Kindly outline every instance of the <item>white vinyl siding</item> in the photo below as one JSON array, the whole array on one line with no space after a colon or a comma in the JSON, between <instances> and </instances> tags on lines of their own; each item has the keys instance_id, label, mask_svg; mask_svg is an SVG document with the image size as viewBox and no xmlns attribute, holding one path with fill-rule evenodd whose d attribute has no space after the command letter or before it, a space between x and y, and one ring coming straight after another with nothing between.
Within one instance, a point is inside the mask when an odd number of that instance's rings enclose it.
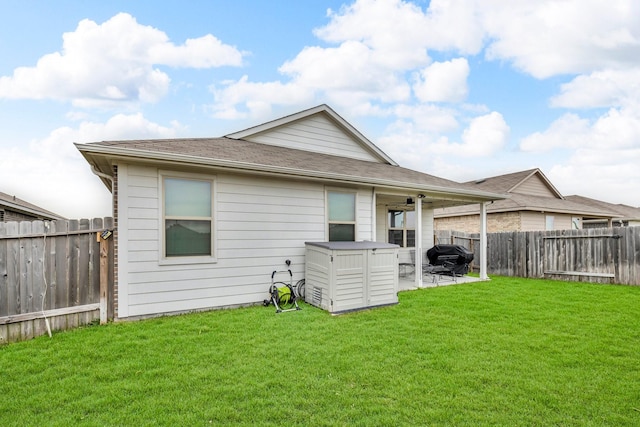
<instances>
[{"instance_id":1,"label":"white vinyl siding","mask_svg":"<svg viewBox=\"0 0 640 427\"><path fill-rule=\"evenodd\" d=\"M372 205L373 201L373 195L370 189L361 189L357 191L356 217L357 224L356 229L356 241L373 240L373 234L374 230ZM381 236L378 238L384 241L384 237Z\"/></svg>"},{"instance_id":2,"label":"white vinyl siding","mask_svg":"<svg viewBox=\"0 0 640 427\"><path fill-rule=\"evenodd\" d=\"M155 168L123 164L119 169L118 192L119 219L118 292L118 316L122 318L257 303L265 299L272 270L284 268L285 259L291 259L294 279L304 278L304 241L326 241L325 187L320 184L296 182L286 180L255 178L216 173L214 206L216 242L216 262L196 264L163 264L162 259L162 217L160 183L160 171ZM357 193L357 240L370 240L372 234L371 189L351 190Z\"/></svg>"},{"instance_id":3,"label":"white vinyl siding","mask_svg":"<svg viewBox=\"0 0 640 427\"><path fill-rule=\"evenodd\" d=\"M326 154L363 160L380 162L379 160L367 150L357 141L348 136L342 129L331 120L323 115L318 114L298 122L294 122L250 136L244 138L250 141Z\"/></svg>"}]
</instances>

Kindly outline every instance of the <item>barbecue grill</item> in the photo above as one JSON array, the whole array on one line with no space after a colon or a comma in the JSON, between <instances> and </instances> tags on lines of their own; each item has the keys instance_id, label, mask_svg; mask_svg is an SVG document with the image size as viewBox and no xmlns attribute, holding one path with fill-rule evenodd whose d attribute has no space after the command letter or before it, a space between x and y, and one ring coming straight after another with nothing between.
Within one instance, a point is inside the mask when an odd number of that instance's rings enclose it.
<instances>
[{"instance_id":1,"label":"barbecue grill","mask_svg":"<svg viewBox=\"0 0 640 427\"><path fill-rule=\"evenodd\" d=\"M430 265L425 267L425 271L431 273L457 275L463 275L469 273L469 265L472 261L474 257L473 253L464 247L459 245L450 245L440 244L433 247L426 252Z\"/></svg>"}]
</instances>

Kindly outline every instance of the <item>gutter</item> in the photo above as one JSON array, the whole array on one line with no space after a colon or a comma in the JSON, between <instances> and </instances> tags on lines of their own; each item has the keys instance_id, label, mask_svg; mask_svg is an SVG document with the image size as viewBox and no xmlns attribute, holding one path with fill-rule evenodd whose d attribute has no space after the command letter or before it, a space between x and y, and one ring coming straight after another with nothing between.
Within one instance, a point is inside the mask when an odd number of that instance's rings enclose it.
<instances>
[{"instance_id":1,"label":"gutter","mask_svg":"<svg viewBox=\"0 0 640 427\"><path fill-rule=\"evenodd\" d=\"M111 184L110 188L108 185L108 189L111 191L113 188L114 179L113 176L104 173L99 171L93 163L90 163L91 171L97 176L104 182L109 181Z\"/></svg>"}]
</instances>

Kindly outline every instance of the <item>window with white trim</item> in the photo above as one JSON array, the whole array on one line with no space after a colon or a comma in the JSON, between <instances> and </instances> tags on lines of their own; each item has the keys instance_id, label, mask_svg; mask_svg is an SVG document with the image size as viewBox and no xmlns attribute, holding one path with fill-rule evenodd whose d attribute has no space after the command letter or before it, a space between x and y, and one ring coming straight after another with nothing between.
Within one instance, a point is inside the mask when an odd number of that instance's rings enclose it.
<instances>
[{"instance_id":1,"label":"window with white trim","mask_svg":"<svg viewBox=\"0 0 640 427\"><path fill-rule=\"evenodd\" d=\"M188 257L214 257L213 232L213 180L205 179L187 178L167 175L162 177L163 195L163 254L166 259L180 259Z\"/></svg>"},{"instance_id":2,"label":"window with white trim","mask_svg":"<svg viewBox=\"0 0 640 427\"><path fill-rule=\"evenodd\" d=\"M545 230L554 230L554 216L552 215L546 215L545 218Z\"/></svg>"},{"instance_id":3,"label":"window with white trim","mask_svg":"<svg viewBox=\"0 0 640 427\"><path fill-rule=\"evenodd\" d=\"M328 191L327 194L328 227L329 241L355 241L356 231L356 192Z\"/></svg>"},{"instance_id":4,"label":"window with white trim","mask_svg":"<svg viewBox=\"0 0 640 427\"><path fill-rule=\"evenodd\" d=\"M415 221L416 223L415 211L401 210L388 210L388 243L396 244L402 247L415 247Z\"/></svg>"}]
</instances>

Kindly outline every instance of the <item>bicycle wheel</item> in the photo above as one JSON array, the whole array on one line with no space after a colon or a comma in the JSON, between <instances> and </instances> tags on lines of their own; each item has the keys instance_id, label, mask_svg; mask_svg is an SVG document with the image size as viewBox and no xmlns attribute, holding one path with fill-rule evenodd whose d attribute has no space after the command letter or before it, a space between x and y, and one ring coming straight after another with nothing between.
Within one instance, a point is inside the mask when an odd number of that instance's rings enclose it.
<instances>
[{"instance_id":1,"label":"bicycle wheel","mask_svg":"<svg viewBox=\"0 0 640 427\"><path fill-rule=\"evenodd\" d=\"M297 282L295 286L295 290L297 297L304 301L305 297L305 279L302 279Z\"/></svg>"}]
</instances>

